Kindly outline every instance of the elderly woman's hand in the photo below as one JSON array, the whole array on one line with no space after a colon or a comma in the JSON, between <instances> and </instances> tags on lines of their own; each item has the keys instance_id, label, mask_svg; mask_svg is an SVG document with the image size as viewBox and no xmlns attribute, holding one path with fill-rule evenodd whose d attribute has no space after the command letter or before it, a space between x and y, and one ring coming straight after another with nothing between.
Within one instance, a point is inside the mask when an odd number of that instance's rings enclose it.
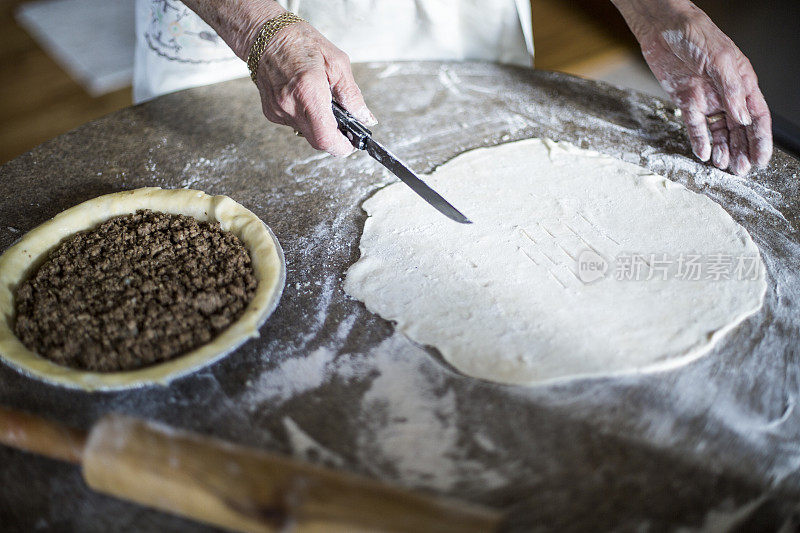
<instances>
[{"instance_id":1,"label":"elderly woman's hand","mask_svg":"<svg viewBox=\"0 0 800 533\"><path fill-rule=\"evenodd\" d=\"M272 122L289 126L302 134L314 148L326 151L337 156L349 155L353 150L352 145L338 130L331 106L332 95L358 119L367 124L377 123L365 103L353 76L347 55L336 47L308 23L298 22L282 28L268 43L257 70L257 85L260 92L264 115ZM265 22L284 13L284 9L273 0L184 0L185 4L211 25L241 59L246 60L259 31Z\"/></svg>"},{"instance_id":2,"label":"elderly woman's hand","mask_svg":"<svg viewBox=\"0 0 800 533\"><path fill-rule=\"evenodd\" d=\"M662 86L681 109L694 154L703 161L711 160L716 167L730 170L740 175L746 174L753 165L767 165L772 153L771 117L750 62L726 35L711 21L707 15L687 0L614 0L641 45L644 57Z\"/></svg>"},{"instance_id":3,"label":"elderly woman's hand","mask_svg":"<svg viewBox=\"0 0 800 533\"><path fill-rule=\"evenodd\" d=\"M339 132L331 107L332 95L359 120L367 124L372 124L376 122L366 105L353 76L348 56L307 23L295 23L281 30L268 44L257 71L257 83L261 96L263 112L270 121L290 126L304 135L313 148L327 151L336 156L349 155L353 150L352 144Z\"/></svg>"}]
</instances>

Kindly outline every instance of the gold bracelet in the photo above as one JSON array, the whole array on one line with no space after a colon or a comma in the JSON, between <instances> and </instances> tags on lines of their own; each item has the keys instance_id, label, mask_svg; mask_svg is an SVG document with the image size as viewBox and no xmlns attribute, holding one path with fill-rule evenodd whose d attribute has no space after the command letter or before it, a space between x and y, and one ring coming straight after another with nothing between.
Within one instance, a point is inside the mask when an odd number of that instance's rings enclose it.
<instances>
[{"instance_id":1,"label":"gold bracelet","mask_svg":"<svg viewBox=\"0 0 800 533\"><path fill-rule=\"evenodd\" d=\"M263 55L267 45L280 30L287 26L297 22L306 22L302 18L290 12L286 12L278 16L265 22L258 32L257 36L252 45L247 60L247 64L251 78L255 83L256 79L256 73L260 60Z\"/></svg>"}]
</instances>

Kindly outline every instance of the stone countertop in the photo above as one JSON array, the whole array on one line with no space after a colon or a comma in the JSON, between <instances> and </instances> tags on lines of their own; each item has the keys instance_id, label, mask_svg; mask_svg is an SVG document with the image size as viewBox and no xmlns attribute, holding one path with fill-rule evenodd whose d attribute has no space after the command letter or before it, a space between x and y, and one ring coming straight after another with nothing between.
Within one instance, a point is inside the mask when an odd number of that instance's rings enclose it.
<instances>
[{"instance_id":1,"label":"stone countertop","mask_svg":"<svg viewBox=\"0 0 800 533\"><path fill-rule=\"evenodd\" d=\"M365 218L360 202L395 179L362 152L340 160L314 151L288 128L269 124L261 115L257 93L248 79L175 93L110 115L52 140L0 167L0 251L27 231L66 208L101 194L145 186L187 187L230 196L256 213L272 228L285 250L288 281L279 307L256 338L220 361L170 384L122 392L84 393L39 383L0 363L0 403L85 428L107 412L127 413L423 490L508 509L510 527L525 531L536 525L565 530L720 526L736 519L775 525L791 519L800 489L800 415L796 406L800 374L800 163L777 149L770 166L741 179L694 161L679 118L668 104L645 95L560 74L477 63L422 62L356 65L355 75L379 123L374 135L420 172L427 172L467 149L531 137L551 137L640 164L718 202L751 233L766 263L769 286L764 308L730 333L706 356L684 368L655 374L581 380L531 388L499 385L465 377L446 364L435 350L415 345L342 292L343 273L358 257L358 241ZM0 524L4 531L118 531L181 531L205 527L89 491L76 467L0 447Z\"/></svg>"}]
</instances>

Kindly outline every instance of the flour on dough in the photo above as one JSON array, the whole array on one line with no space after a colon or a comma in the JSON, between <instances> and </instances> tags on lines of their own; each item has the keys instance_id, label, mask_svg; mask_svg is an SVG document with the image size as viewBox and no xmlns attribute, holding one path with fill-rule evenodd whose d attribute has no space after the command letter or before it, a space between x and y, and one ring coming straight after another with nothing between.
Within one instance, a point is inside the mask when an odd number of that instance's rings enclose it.
<instances>
[{"instance_id":1,"label":"flour on dough","mask_svg":"<svg viewBox=\"0 0 800 533\"><path fill-rule=\"evenodd\" d=\"M689 362L708 351L718 339L761 306L766 288L763 264L752 238L718 204L646 169L564 143L532 139L466 152L439 168L426 180L474 222L470 225L456 224L434 210L402 183L391 184L363 203L368 216L360 243L361 257L347 272L345 290L383 318L397 322L398 329L418 343L436 347L447 361L466 375L504 383L527 384L570 378L666 369Z\"/></svg>"}]
</instances>

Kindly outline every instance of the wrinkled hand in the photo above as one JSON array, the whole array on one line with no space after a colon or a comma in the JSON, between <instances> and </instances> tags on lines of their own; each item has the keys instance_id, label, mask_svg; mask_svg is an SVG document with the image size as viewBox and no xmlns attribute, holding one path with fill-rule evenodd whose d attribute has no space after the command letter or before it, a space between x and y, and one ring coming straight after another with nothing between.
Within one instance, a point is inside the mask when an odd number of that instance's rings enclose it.
<instances>
[{"instance_id":1,"label":"wrinkled hand","mask_svg":"<svg viewBox=\"0 0 800 533\"><path fill-rule=\"evenodd\" d=\"M626 10L621 0L618 5L641 45L644 57L658 80L682 111L694 154L703 161L711 160L716 168L729 169L739 175L747 174L752 165L765 166L772 155L771 117L750 62L727 36L700 10L686 0L652 0ZM710 122L707 118L724 112L724 119ZM642 4L649 4L645 9Z\"/></svg>"},{"instance_id":2,"label":"wrinkled hand","mask_svg":"<svg viewBox=\"0 0 800 533\"><path fill-rule=\"evenodd\" d=\"M332 95L359 120L369 125L377 122L367 107L353 76L348 56L307 23L296 23L282 29L268 44L259 64L257 76L257 84L261 97L263 113L272 122L289 126L300 132L314 148L326 151L336 156L346 156L355 149L339 131L331 107Z\"/></svg>"}]
</instances>

